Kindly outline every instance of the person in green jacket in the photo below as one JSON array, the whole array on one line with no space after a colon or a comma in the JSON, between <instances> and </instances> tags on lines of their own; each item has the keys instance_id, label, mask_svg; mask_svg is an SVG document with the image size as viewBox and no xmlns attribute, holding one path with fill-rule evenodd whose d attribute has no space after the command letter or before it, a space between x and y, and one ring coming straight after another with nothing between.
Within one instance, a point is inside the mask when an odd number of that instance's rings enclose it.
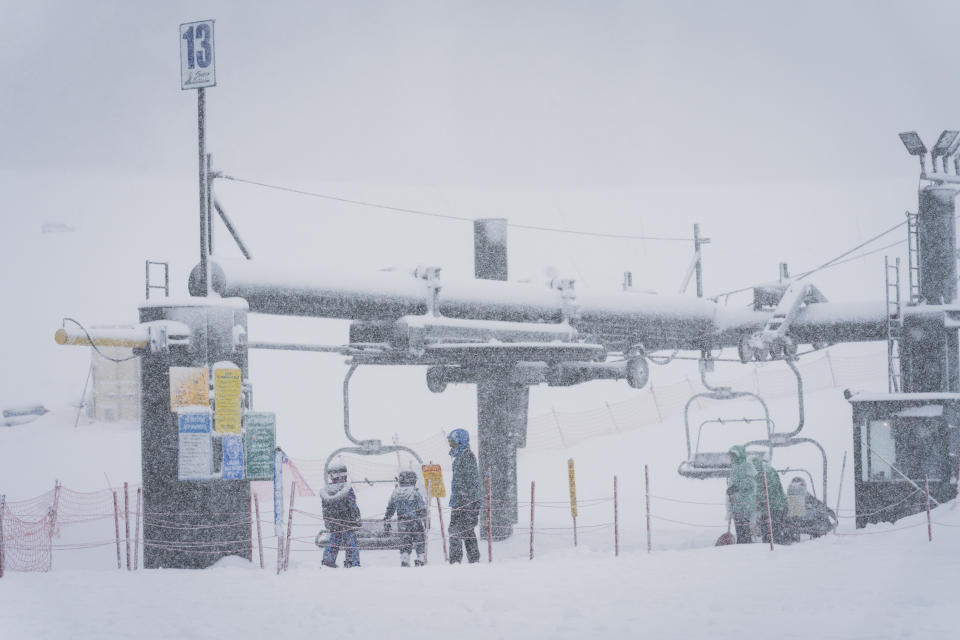
<instances>
[{"instance_id":1,"label":"person in green jacket","mask_svg":"<svg viewBox=\"0 0 960 640\"><path fill-rule=\"evenodd\" d=\"M746 451L744 445L735 445L729 450L732 460L732 464L728 482L727 492L731 516L735 524L737 544L752 543L751 522L756 512L757 502L757 488L755 470L746 457Z\"/></svg>"},{"instance_id":2,"label":"person in green jacket","mask_svg":"<svg viewBox=\"0 0 960 640\"><path fill-rule=\"evenodd\" d=\"M773 541L778 544L785 544L784 525L788 503L777 471L768 463L757 457L752 460L756 471L756 481L758 489L757 506L760 513L759 528L764 542L770 542L770 528L773 532ZM766 487L769 498L771 528L767 524L767 507L764 492L764 475L766 479Z\"/></svg>"}]
</instances>

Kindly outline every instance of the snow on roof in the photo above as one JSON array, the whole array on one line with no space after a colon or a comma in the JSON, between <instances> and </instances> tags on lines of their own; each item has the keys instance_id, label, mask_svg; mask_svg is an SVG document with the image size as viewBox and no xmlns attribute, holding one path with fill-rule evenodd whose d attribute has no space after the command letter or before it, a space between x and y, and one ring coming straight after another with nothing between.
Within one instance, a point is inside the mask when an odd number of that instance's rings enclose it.
<instances>
[{"instance_id":1,"label":"snow on roof","mask_svg":"<svg viewBox=\"0 0 960 640\"><path fill-rule=\"evenodd\" d=\"M895 393L891 394L869 393L858 393L848 399L851 403L860 402L883 402L940 400L945 401L960 401L960 393L936 392L924 392L920 393Z\"/></svg>"}]
</instances>

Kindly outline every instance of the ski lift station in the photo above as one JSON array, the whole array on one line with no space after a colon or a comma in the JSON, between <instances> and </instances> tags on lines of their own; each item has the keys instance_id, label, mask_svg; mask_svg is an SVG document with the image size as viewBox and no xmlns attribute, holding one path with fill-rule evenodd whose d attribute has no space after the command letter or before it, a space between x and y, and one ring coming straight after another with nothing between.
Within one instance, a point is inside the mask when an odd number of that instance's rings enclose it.
<instances>
[{"instance_id":1,"label":"ski lift station","mask_svg":"<svg viewBox=\"0 0 960 640\"><path fill-rule=\"evenodd\" d=\"M621 291L600 292L562 278L546 284L510 282L507 260L508 227L506 219L477 219L474 224L474 279L447 279L439 266L401 272L354 273L320 261L307 270L255 261L208 184L223 175L212 171L201 146L201 256L189 279L190 298L159 297L148 266L147 299L139 304L139 326L122 329L86 329L69 322L55 334L60 344L132 348L139 359L144 511L166 513L181 524L218 526L157 527L148 522L145 538L170 542L145 549L146 567L204 567L236 552L237 541L249 540L248 520L251 480L273 479L272 415L253 405L253 387L260 372L249 370L249 349L330 351L346 355L351 365L343 384L345 450L362 455L382 455L399 451L350 424L349 385L354 372L365 367L424 367L426 387L439 394L451 383L476 385L480 474L489 475L493 508L480 530L498 540L510 537L518 520L517 450L525 446L530 388L538 385L569 386L600 379L622 380L636 389L647 385L651 363L679 350L698 353L705 399L750 401L757 411L739 419L757 432L748 449L770 461L782 447L805 447L824 475L809 481L826 501L828 452L804 434L803 379L795 363L807 352L838 343L884 341L888 348L888 389L844 392L852 409L850 437L854 453L856 507L859 525L897 519L924 509L926 485L934 502L955 497L960 406L955 202L960 183L960 134L947 130L929 153L916 133L900 134L909 152L921 160L918 211L907 214L908 264L887 263L887 295L870 304L831 300L803 275L792 279L783 267L779 283L756 286L751 308L733 308L703 297L699 255L705 240L696 229L689 279L696 273L697 296L658 295L634 289L629 273ZM775 427L762 396L711 383L715 353L734 348L742 362L781 360L797 375L797 423ZM348 345L265 342L247 332L248 313L340 319L350 323ZM722 432L729 418L693 424L687 411L686 459L678 459L679 473L692 479L726 477L732 463L726 451L702 451L700 445L704 431ZM209 254L214 213L221 218L247 260L213 259ZM202 542L204 553L189 550ZM684 434L677 433L679 452Z\"/></svg>"}]
</instances>

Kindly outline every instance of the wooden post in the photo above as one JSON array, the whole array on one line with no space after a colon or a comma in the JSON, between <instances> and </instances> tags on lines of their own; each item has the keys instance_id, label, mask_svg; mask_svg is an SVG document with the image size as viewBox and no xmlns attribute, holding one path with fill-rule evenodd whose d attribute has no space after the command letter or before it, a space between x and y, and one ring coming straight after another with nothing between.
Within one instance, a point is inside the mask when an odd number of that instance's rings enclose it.
<instances>
[{"instance_id":1,"label":"wooden post","mask_svg":"<svg viewBox=\"0 0 960 640\"><path fill-rule=\"evenodd\" d=\"M289 508L287 532L283 556L283 570L286 571L289 565L289 558L292 534L292 521L294 508L296 488L296 481L291 483L290 504Z\"/></svg>"},{"instance_id":2,"label":"wooden post","mask_svg":"<svg viewBox=\"0 0 960 640\"><path fill-rule=\"evenodd\" d=\"M115 520L115 533L116 545L117 565L118 569L121 569L121 551L120 544L119 521L119 516L118 499L116 491L112 491Z\"/></svg>"},{"instance_id":3,"label":"wooden post","mask_svg":"<svg viewBox=\"0 0 960 640\"><path fill-rule=\"evenodd\" d=\"M124 481L124 500L125 522L125 537L126 559L126 567L129 572L131 569L131 558L129 518L129 496L128 483Z\"/></svg>"},{"instance_id":4,"label":"wooden post","mask_svg":"<svg viewBox=\"0 0 960 640\"><path fill-rule=\"evenodd\" d=\"M577 547L578 543L576 520L578 514L576 494L575 471L574 461L571 457L568 461L568 480L569 488L570 510L572 519L573 527L574 546Z\"/></svg>"},{"instance_id":5,"label":"wooden post","mask_svg":"<svg viewBox=\"0 0 960 640\"><path fill-rule=\"evenodd\" d=\"M136 520L134 543L134 570L138 570L140 528L140 517L142 498L142 487L137 489Z\"/></svg>"},{"instance_id":6,"label":"wooden post","mask_svg":"<svg viewBox=\"0 0 960 640\"><path fill-rule=\"evenodd\" d=\"M650 505L649 474L648 465L645 464L645 483L646 505L646 521L647 543L647 548L649 554L651 551L651 526Z\"/></svg>"},{"instance_id":7,"label":"wooden post","mask_svg":"<svg viewBox=\"0 0 960 640\"><path fill-rule=\"evenodd\" d=\"M530 513L530 540L529 559L532 560L534 556L534 519L535 497L535 481L531 481L531 490Z\"/></svg>"},{"instance_id":8,"label":"wooden post","mask_svg":"<svg viewBox=\"0 0 960 640\"><path fill-rule=\"evenodd\" d=\"M770 550L774 551L773 537L771 512L769 499L768 486L766 476L766 472L762 470L761 474L763 478L764 491L766 507L769 540L770 544Z\"/></svg>"},{"instance_id":9,"label":"wooden post","mask_svg":"<svg viewBox=\"0 0 960 640\"><path fill-rule=\"evenodd\" d=\"M260 517L258 496L255 492L254 497L254 502L256 522L257 540L259 556L260 568L263 569L264 565L262 537Z\"/></svg>"},{"instance_id":10,"label":"wooden post","mask_svg":"<svg viewBox=\"0 0 960 640\"><path fill-rule=\"evenodd\" d=\"M619 543L618 520L618 480L616 475L614 475L614 526L615 548L615 556L619 556Z\"/></svg>"},{"instance_id":11,"label":"wooden post","mask_svg":"<svg viewBox=\"0 0 960 640\"><path fill-rule=\"evenodd\" d=\"M928 541L932 541L932 527L930 509L930 498L929 489L928 478L925 474L925 484L926 510L928 525Z\"/></svg>"},{"instance_id":12,"label":"wooden post","mask_svg":"<svg viewBox=\"0 0 960 640\"><path fill-rule=\"evenodd\" d=\"M844 452L839 482L837 505L835 513L838 514L840 513L840 505L842 493L842 489L846 462L847 456L847 451ZM836 532L836 528L834 531Z\"/></svg>"},{"instance_id":13,"label":"wooden post","mask_svg":"<svg viewBox=\"0 0 960 640\"><path fill-rule=\"evenodd\" d=\"M441 534L443 546L444 562L448 562L448 557L446 537L444 529L444 525L442 515L442 510L440 501L440 497L436 497Z\"/></svg>"},{"instance_id":14,"label":"wooden post","mask_svg":"<svg viewBox=\"0 0 960 640\"><path fill-rule=\"evenodd\" d=\"M488 562L492 562L492 485L491 474L488 470L487 477L487 500L488 522Z\"/></svg>"}]
</instances>

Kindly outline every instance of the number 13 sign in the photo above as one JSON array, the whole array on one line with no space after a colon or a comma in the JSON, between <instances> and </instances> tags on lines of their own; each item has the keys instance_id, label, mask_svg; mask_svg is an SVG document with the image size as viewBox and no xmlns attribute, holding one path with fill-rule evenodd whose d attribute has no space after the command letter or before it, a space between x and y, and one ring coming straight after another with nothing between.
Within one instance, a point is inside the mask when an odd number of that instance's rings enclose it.
<instances>
[{"instance_id":1,"label":"number 13 sign","mask_svg":"<svg viewBox=\"0 0 960 640\"><path fill-rule=\"evenodd\" d=\"M214 20L196 22L181 24L180 31L181 88L185 90L216 86L215 71L214 46Z\"/></svg>"}]
</instances>

